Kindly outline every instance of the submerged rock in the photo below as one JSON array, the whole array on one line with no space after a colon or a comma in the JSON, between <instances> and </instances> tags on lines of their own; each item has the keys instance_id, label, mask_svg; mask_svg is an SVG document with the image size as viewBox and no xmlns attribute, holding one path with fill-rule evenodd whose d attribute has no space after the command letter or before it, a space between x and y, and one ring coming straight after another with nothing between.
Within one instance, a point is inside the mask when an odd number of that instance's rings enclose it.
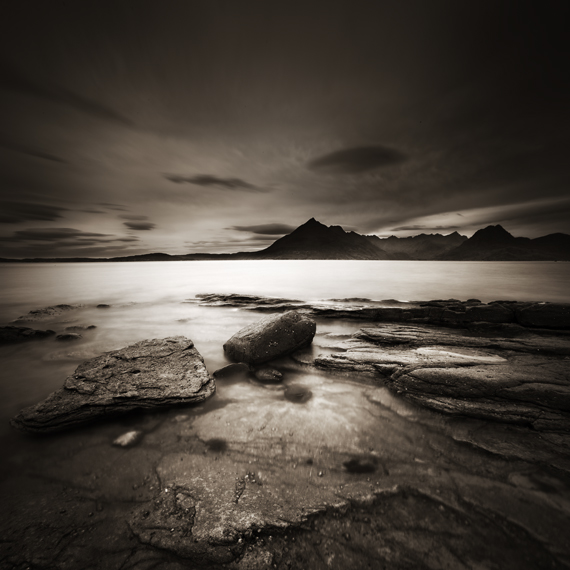
<instances>
[{"instance_id":1,"label":"submerged rock","mask_svg":"<svg viewBox=\"0 0 570 570\"><path fill-rule=\"evenodd\" d=\"M224 345L224 350L231 360L252 364L259 364L290 353L311 343L316 331L316 323L309 317L296 311L288 311L288 312L263 318L259 321L244 328L229 339Z\"/></svg>"},{"instance_id":2,"label":"submerged rock","mask_svg":"<svg viewBox=\"0 0 570 570\"><path fill-rule=\"evenodd\" d=\"M69 341L78 340L82 338L82 335L78 333L72 332L67 332L65 333L61 333L56 336L56 340L61 341Z\"/></svg>"},{"instance_id":3,"label":"submerged rock","mask_svg":"<svg viewBox=\"0 0 570 570\"><path fill-rule=\"evenodd\" d=\"M235 378L249 375L250 369L249 365L242 363L231 363L221 368L216 370L213 374L214 378L219 379L224 379Z\"/></svg>"},{"instance_id":4,"label":"submerged rock","mask_svg":"<svg viewBox=\"0 0 570 570\"><path fill-rule=\"evenodd\" d=\"M63 313L83 307L83 305L77 304L75 305L63 304L53 306L49 306L41 309L32 310L26 315L21 316L14 320L13 323L25 322L29 322L52 319L52 318L61 316Z\"/></svg>"},{"instance_id":5,"label":"submerged rock","mask_svg":"<svg viewBox=\"0 0 570 570\"><path fill-rule=\"evenodd\" d=\"M0 328L0 345L18 343L33 340L42 339L55 334L55 331L51 330L38 330L27 327L5 326Z\"/></svg>"},{"instance_id":6,"label":"submerged rock","mask_svg":"<svg viewBox=\"0 0 570 570\"><path fill-rule=\"evenodd\" d=\"M96 328L96 325L74 325L65 327L66 332L67 331L78 331L91 330Z\"/></svg>"},{"instance_id":7,"label":"submerged rock","mask_svg":"<svg viewBox=\"0 0 570 570\"><path fill-rule=\"evenodd\" d=\"M44 401L21 411L11 422L16 429L31 432L44 432L61 430L99 418L120 414L137 409L150 409L160 407L201 402L214 393L215 383L206 370L203 359L190 340L181 336L162 339L144 340L125 348L107 353L81 364L72 375L67 378L63 388L53 393Z\"/></svg>"},{"instance_id":8,"label":"submerged rock","mask_svg":"<svg viewBox=\"0 0 570 570\"><path fill-rule=\"evenodd\" d=\"M281 382L283 377L282 373L274 368L261 368L255 371L254 375L257 380L264 383L274 383Z\"/></svg>"}]
</instances>

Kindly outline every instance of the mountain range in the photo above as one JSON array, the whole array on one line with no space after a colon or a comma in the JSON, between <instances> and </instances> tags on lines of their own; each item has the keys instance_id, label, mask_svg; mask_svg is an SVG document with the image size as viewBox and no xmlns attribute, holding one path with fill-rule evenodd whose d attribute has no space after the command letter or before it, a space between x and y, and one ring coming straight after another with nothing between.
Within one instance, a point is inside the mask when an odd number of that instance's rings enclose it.
<instances>
[{"instance_id":1,"label":"mountain range","mask_svg":"<svg viewBox=\"0 0 570 570\"><path fill-rule=\"evenodd\" d=\"M140 255L102 259L86 258L45 258L18 260L0 258L0 262L12 262L17 261L36 262L55 261L59 262L98 261L145 261L261 259L384 260L503 261L570 261L570 234L556 233L534 239L513 236L500 225L491 226L478 230L470 239L456 232L447 235L435 234L423 234L402 238L394 236L380 238L374 235L362 235L352 231L346 232L341 226L327 226L312 218L292 232L278 239L271 246L256 252L242 252L230 254L199 254L171 255L164 253L152 253Z\"/></svg>"}]
</instances>

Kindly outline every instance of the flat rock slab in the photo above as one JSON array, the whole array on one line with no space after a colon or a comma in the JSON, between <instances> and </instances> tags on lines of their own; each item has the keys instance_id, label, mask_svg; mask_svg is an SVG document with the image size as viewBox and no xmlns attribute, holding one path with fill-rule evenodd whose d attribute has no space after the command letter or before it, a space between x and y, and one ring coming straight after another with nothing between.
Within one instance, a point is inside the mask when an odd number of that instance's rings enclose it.
<instances>
[{"instance_id":1,"label":"flat rock slab","mask_svg":"<svg viewBox=\"0 0 570 570\"><path fill-rule=\"evenodd\" d=\"M322 369L335 371L357 371L363 373L390 375L406 367L428 366L433 367L460 367L480 365L500 365L508 363L505 358L488 352L476 349L459 347L451 349L445 346L428 346L408 348L387 348L362 345L355 348L350 348L345 352L334 353L330 355L320 355L315 360L315 365Z\"/></svg>"},{"instance_id":2,"label":"flat rock slab","mask_svg":"<svg viewBox=\"0 0 570 570\"><path fill-rule=\"evenodd\" d=\"M54 335L56 331L50 330L38 330L27 327L5 326L0 328L0 345L18 343L33 340L42 339Z\"/></svg>"},{"instance_id":3,"label":"flat rock slab","mask_svg":"<svg viewBox=\"0 0 570 570\"><path fill-rule=\"evenodd\" d=\"M181 336L162 339L145 340L120 350L109 352L81 364L72 375L67 378L63 388L51 394L45 401L21 411L11 422L16 429L29 432L45 432L61 430L99 418L123 413L138 409L150 409L160 407L201 402L214 393L215 384L205 367L203 359L190 340Z\"/></svg>"},{"instance_id":4,"label":"flat rock slab","mask_svg":"<svg viewBox=\"0 0 570 570\"><path fill-rule=\"evenodd\" d=\"M288 311L288 312L263 318L239 331L224 344L224 350L229 358L237 362L243 362L253 364L259 364L286 355L310 344L316 332L316 323L309 317L296 311Z\"/></svg>"},{"instance_id":5,"label":"flat rock slab","mask_svg":"<svg viewBox=\"0 0 570 570\"><path fill-rule=\"evenodd\" d=\"M464 368L421 368L398 375L394 374L388 383L408 398L424 406L447 413L531 426L538 430L570 432L570 367L564 361L532 366L492 366Z\"/></svg>"},{"instance_id":6,"label":"flat rock slab","mask_svg":"<svg viewBox=\"0 0 570 570\"><path fill-rule=\"evenodd\" d=\"M469 331L457 331L424 325L385 324L375 327L365 327L336 346L345 351L318 355L312 363L322 369L346 374L363 373L379 378L400 395L422 406L448 414L490 420L531 427L544 432L570 432L570 338L563 334L525 332L511 339L491 334L474 334Z\"/></svg>"}]
</instances>

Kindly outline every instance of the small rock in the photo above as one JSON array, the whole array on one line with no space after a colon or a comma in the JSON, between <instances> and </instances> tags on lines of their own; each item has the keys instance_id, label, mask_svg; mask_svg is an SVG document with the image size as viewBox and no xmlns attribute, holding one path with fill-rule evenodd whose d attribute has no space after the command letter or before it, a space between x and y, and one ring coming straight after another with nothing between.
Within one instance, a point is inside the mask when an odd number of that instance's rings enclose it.
<instances>
[{"instance_id":1,"label":"small rock","mask_svg":"<svg viewBox=\"0 0 570 570\"><path fill-rule=\"evenodd\" d=\"M114 440L112 444L115 446L126 448L131 447L139 443L143 436L143 432L139 430L133 430L125 433L121 435Z\"/></svg>"},{"instance_id":2,"label":"small rock","mask_svg":"<svg viewBox=\"0 0 570 570\"><path fill-rule=\"evenodd\" d=\"M247 375L249 373L250 369L249 365L242 363L233 363L216 370L213 374L214 378L219 379L233 378L235 377Z\"/></svg>"},{"instance_id":3,"label":"small rock","mask_svg":"<svg viewBox=\"0 0 570 570\"><path fill-rule=\"evenodd\" d=\"M96 328L96 326L94 325L73 325L65 328L66 331L74 331L91 330Z\"/></svg>"},{"instance_id":4,"label":"small rock","mask_svg":"<svg viewBox=\"0 0 570 570\"><path fill-rule=\"evenodd\" d=\"M283 377L282 373L275 369L271 368L262 368L254 371L255 378L261 382L270 383L276 383L281 381Z\"/></svg>"}]
</instances>

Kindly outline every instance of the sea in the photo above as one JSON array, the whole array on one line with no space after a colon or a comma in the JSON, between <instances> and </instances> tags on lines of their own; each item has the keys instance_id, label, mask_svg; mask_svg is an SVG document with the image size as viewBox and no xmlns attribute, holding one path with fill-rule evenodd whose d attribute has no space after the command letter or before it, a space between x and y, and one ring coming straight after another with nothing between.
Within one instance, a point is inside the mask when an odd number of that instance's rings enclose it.
<instances>
[{"instance_id":1,"label":"sea","mask_svg":"<svg viewBox=\"0 0 570 570\"><path fill-rule=\"evenodd\" d=\"M131 262L71 263L18 263L0 264L0 324L6 324L31 310L59 304L81 304L82 308L50 321L22 324L36 328L50 328L59 332L70 325L96 325L96 329L84 333L82 339L70 345L50 340L0 348L0 434L7 429L7 420L23 406L33 404L61 386L65 377L82 361L108 350L114 350L144 339L180 335L191 338L204 357L210 372L227 363L221 346L235 331L261 317L258 313L234 309L202 307L195 302L195 295L207 293L229 294L234 293L312 301L351 298L367 298L373 300L425 301L436 299L478 299L484 302L499 300L570 302L570 262L476 262L398 261L260 260L248 261ZM322 324L329 331L351 333L358 327L353 323ZM111 305L107 310L97 309L97 304Z\"/></svg>"},{"instance_id":2,"label":"sea","mask_svg":"<svg viewBox=\"0 0 570 570\"><path fill-rule=\"evenodd\" d=\"M256 295L326 303L341 299L420 301L447 299L509 300L570 303L570 262L319 261L223 261L92 263L9 263L0 265L0 325L7 324L30 311L59 304L80 305L55 317L21 325L63 332L69 326L96 326L81 332L82 339L63 343L53 338L0 347L0 442L3 462L0 471L0 489L16 506L28 498L35 481L66 479L68 488L81 488L89 476L90 493L109 508L119 508L135 487L131 480L121 475L134 451L116 451L111 442L122 433L148 423L148 416L105 420L72 433L55 434L39 439L12 430L8 420L24 407L37 403L59 388L81 362L141 340L181 335L191 339L201 354L210 373L227 364L222 345L237 331L267 314L238 308L200 305L195 295L211 293ZM374 399L370 395L370 380L334 376L294 362L280 362L284 385L300 384L313 395L307 403L296 404L284 401L283 391L249 383L217 382L217 393L197 411L190 407L157 416L157 428L146 434L137 453L154 453L168 442L169 449L176 449L181 427L178 418L193 418L196 442L205 438L199 429L224 429L226 415L244 427L259 417L276 417L283 413L298 426L302 445L306 445L303 428L323 431L311 437L319 451L308 446L304 453L320 453L330 438L345 453L360 453L366 439L366 449L372 449L370 442L381 442L381 455L388 469L417 473L418 466L427 462L435 468L461 449L463 470L479 469L480 455L458 444L453 435L443 437L433 427L440 415L409 404L385 388L376 386ZM314 352L327 351L339 340L346 339L366 322L322 318L317 323ZM235 445L230 434L224 434L237 469L246 469L235 449L243 449L243 433L237 434ZM131 468L145 482L152 476L155 464L143 463ZM335 471L339 477L350 477L332 463L323 467L324 473ZM300 472L291 470L291 487L300 484ZM113 472L112 492L101 482Z\"/></svg>"}]
</instances>

